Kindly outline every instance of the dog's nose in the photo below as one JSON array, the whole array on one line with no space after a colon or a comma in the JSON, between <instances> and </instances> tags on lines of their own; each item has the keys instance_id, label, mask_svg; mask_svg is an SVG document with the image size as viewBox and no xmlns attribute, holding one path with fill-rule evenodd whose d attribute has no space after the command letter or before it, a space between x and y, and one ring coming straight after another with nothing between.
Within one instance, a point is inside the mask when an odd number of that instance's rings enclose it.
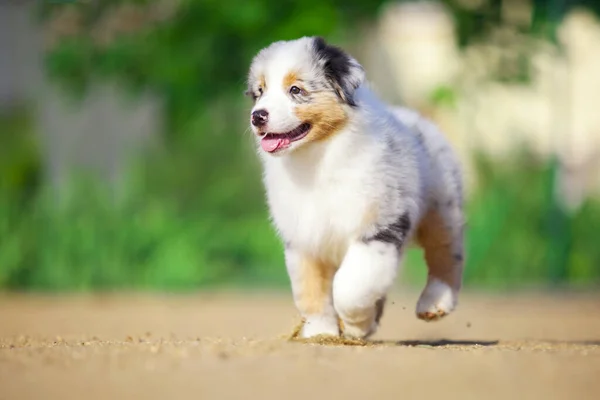
<instances>
[{"instance_id":1,"label":"dog's nose","mask_svg":"<svg viewBox=\"0 0 600 400\"><path fill-rule=\"evenodd\" d=\"M251 121L253 125L257 127L261 127L265 125L267 123L268 119L268 115L269 115L267 111L263 109L259 109L261 110L256 110L252 112Z\"/></svg>"}]
</instances>

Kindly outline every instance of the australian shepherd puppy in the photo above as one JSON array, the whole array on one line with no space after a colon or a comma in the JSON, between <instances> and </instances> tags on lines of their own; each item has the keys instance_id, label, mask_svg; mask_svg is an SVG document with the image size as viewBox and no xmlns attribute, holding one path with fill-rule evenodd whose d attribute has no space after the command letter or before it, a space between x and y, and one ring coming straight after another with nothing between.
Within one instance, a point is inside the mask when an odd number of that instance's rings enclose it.
<instances>
[{"instance_id":1,"label":"australian shepherd puppy","mask_svg":"<svg viewBox=\"0 0 600 400\"><path fill-rule=\"evenodd\" d=\"M444 137L432 123L411 110L391 107L378 100L365 81L365 71L354 58L318 37L305 37L297 40L276 42L260 51L250 66L247 94L255 100L249 119L264 167L264 182L272 220L285 246L285 258L295 303L304 321L301 336L336 335L365 339L376 331L383 311L386 295L393 285L406 244L412 239L423 248L428 270L428 281L416 305L416 316L427 321L436 320L450 313L455 307L462 280L463 262L463 201L461 172L456 158Z\"/></svg>"}]
</instances>

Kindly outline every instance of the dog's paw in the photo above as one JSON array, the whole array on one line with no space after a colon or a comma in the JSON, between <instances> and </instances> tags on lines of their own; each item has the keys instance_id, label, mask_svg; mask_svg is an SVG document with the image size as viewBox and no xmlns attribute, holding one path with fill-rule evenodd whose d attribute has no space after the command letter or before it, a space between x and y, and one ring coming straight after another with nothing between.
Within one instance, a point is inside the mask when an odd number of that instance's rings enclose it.
<instances>
[{"instance_id":1,"label":"dog's paw","mask_svg":"<svg viewBox=\"0 0 600 400\"><path fill-rule=\"evenodd\" d=\"M416 309L416 314L419 319L426 321L435 321L444 317L453 311L456 306L457 300L457 293L449 285L438 279L431 279L423 291L418 301Z\"/></svg>"},{"instance_id":2,"label":"dog's paw","mask_svg":"<svg viewBox=\"0 0 600 400\"><path fill-rule=\"evenodd\" d=\"M372 320L368 320L362 323L354 324L356 323L343 322L343 331L342 335L346 338L351 339L366 339L373 335L377 331L378 325L373 318Z\"/></svg>"},{"instance_id":3,"label":"dog's paw","mask_svg":"<svg viewBox=\"0 0 600 400\"><path fill-rule=\"evenodd\" d=\"M302 328L300 332L299 337L305 339L318 336L340 336L340 330L337 318L311 317L313 318L307 318L304 322Z\"/></svg>"}]
</instances>

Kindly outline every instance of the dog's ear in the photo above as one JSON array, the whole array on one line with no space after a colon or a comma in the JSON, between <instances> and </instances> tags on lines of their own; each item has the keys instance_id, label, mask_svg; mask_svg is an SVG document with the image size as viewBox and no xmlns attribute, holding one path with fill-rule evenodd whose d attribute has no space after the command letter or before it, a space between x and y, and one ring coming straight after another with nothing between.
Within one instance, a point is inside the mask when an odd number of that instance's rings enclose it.
<instances>
[{"instance_id":1,"label":"dog's ear","mask_svg":"<svg viewBox=\"0 0 600 400\"><path fill-rule=\"evenodd\" d=\"M315 37L313 41L313 46L316 59L323 69L326 78L333 86L341 100L352 106L356 106L354 99L354 91L365 81L365 72L363 68L356 60L341 49L335 46L328 45L322 37Z\"/></svg>"}]
</instances>

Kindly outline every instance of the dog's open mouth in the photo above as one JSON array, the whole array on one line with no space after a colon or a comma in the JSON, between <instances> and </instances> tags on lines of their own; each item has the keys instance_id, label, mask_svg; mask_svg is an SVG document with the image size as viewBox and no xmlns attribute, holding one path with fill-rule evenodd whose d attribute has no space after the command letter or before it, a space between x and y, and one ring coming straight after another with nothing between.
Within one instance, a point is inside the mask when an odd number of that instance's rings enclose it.
<instances>
[{"instance_id":1,"label":"dog's open mouth","mask_svg":"<svg viewBox=\"0 0 600 400\"><path fill-rule=\"evenodd\" d=\"M288 147L292 142L297 141L305 137L310 130L311 126L309 123L303 123L296 128L286 133L267 133L261 140L261 146L264 151L271 153Z\"/></svg>"}]
</instances>

